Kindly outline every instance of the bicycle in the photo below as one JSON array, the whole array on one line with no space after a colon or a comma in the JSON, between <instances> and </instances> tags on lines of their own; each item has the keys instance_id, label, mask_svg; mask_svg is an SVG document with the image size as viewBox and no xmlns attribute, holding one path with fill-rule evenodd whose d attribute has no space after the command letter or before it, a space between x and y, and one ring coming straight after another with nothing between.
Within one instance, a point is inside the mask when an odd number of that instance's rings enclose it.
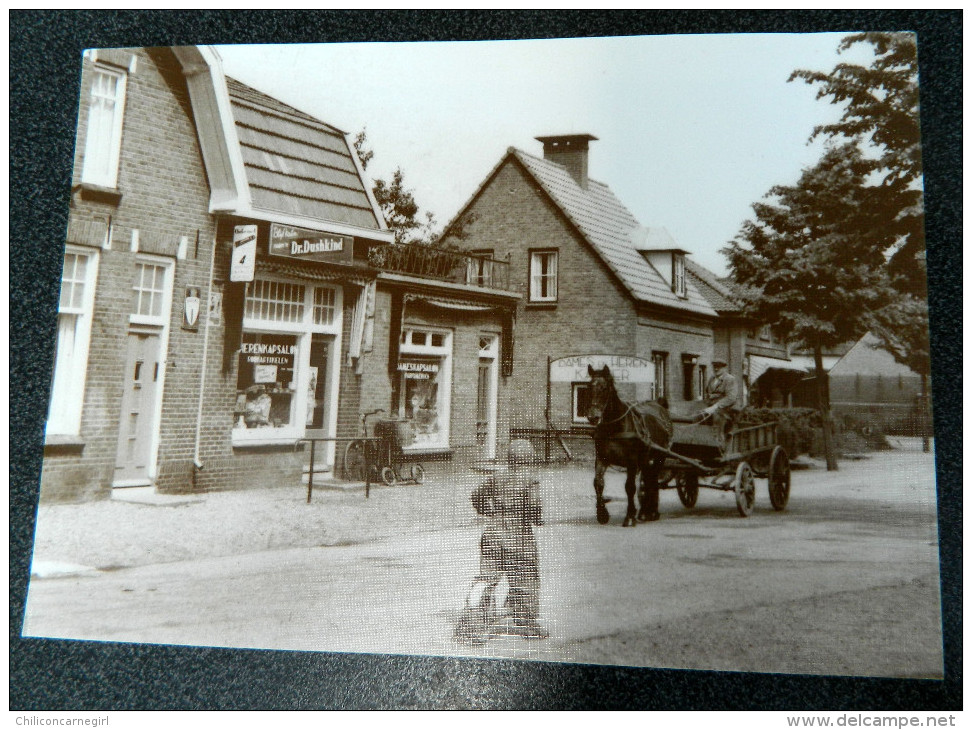
<instances>
[{"instance_id":1,"label":"bicycle","mask_svg":"<svg viewBox=\"0 0 972 730\"><path fill-rule=\"evenodd\" d=\"M377 481L380 444L374 441L363 440L368 438L367 419L384 411L383 407L372 411L361 413L361 435L364 439L357 439L349 442L345 450L343 466L345 479L351 481L366 481L366 465L370 466L371 476L370 481Z\"/></svg>"}]
</instances>

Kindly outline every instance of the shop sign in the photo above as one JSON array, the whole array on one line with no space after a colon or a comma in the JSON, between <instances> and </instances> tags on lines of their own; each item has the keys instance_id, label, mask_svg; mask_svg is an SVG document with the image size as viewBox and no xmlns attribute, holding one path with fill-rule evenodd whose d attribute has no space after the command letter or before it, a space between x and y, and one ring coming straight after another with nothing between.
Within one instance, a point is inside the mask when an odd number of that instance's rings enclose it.
<instances>
[{"instance_id":1,"label":"shop sign","mask_svg":"<svg viewBox=\"0 0 972 730\"><path fill-rule=\"evenodd\" d=\"M287 225L271 224L270 235L269 253L275 256L348 265L352 264L353 254L353 237L320 232Z\"/></svg>"},{"instance_id":2,"label":"shop sign","mask_svg":"<svg viewBox=\"0 0 972 730\"><path fill-rule=\"evenodd\" d=\"M417 380L427 380L435 377L439 370L439 363L432 361L400 360L397 365L397 370L403 374L405 378Z\"/></svg>"},{"instance_id":3,"label":"shop sign","mask_svg":"<svg viewBox=\"0 0 972 730\"><path fill-rule=\"evenodd\" d=\"M182 327L187 330L194 331L198 330L198 324L201 304L200 295L200 288L196 286L187 286L185 290L184 312Z\"/></svg>"},{"instance_id":4,"label":"shop sign","mask_svg":"<svg viewBox=\"0 0 972 730\"><path fill-rule=\"evenodd\" d=\"M582 382L590 379L588 367L599 369L607 365L616 382L625 383L654 383L654 364L649 360L637 357L618 355L580 355L556 359L550 362L550 382Z\"/></svg>"},{"instance_id":5,"label":"shop sign","mask_svg":"<svg viewBox=\"0 0 972 730\"><path fill-rule=\"evenodd\" d=\"M231 263L230 280L236 282L248 282L253 281L254 277L256 254L257 228L255 224L234 226L233 245Z\"/></svg>"}]
</instances>

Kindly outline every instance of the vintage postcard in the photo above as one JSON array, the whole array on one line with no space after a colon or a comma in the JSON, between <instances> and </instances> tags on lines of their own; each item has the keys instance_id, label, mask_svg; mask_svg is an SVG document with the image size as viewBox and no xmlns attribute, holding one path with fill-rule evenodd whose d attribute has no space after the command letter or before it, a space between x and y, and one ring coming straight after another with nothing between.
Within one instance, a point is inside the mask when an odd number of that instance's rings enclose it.
<instances>
[{"instance_id":1,"label":"vintage postcard","mask_svg":"<svg viewBox=\"0 0 972 730\"><path fill-rule=\"evenodd\" d=\"M79 59L81 86L69 219L64 238L61 285L24 637L257 649L498 658L658 668L941 679L944 671L915 34L817 33L586 38L526 41L94 48Z\"/></svg>"}]
</instances>

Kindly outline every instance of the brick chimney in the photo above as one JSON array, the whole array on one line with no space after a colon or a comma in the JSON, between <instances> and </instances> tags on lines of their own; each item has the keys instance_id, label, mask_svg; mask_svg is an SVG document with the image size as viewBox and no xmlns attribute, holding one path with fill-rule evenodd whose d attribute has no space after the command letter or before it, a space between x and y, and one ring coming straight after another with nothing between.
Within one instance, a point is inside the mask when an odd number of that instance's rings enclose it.
<instances>
[{"instance_id":1,"label":"brick chimney","mask_svg":"<svg viewBox=\"0 0 972 730\"><path fill-rule=\"evenodd\" d=\"M543 144L544 159L563 165L583 189L587 189L588 183L588 146L590 141L595 141L599 138L589 134L576 134L572 135L544 136L535 138Z\"/></svg>"}]
</instances>

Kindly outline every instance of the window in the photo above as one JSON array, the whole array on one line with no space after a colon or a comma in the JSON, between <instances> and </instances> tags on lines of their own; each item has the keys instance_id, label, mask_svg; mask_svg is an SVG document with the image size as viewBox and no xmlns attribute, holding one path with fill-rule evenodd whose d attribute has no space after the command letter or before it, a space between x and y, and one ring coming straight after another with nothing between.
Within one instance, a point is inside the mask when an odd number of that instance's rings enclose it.
<instances>
[{"instance_id":1,"label":"window","mask_svg":"<svg viewBox=\"0 0 972 730\"><path fill-rule=\"evenodd\" d=\"M572 383L572 420L576 423L588 423L587 414L589 410L590 402L590 383Z\"/></svg>"},{"instance_id":2,"label":"window","mask_svg":"<svg viewBox=\"0 0 972 730\"><path fill-rule=\"evenodd\" d=\"M558 255L557 251L532 251L530 255L530 294L529 301L534 302L556 302L558 293L557 271Z\"/></svg>"},{"instance_id":3,"label":"window","mask_svg":"<svg viewBox=\"0 0 972 730\"><path fill-rule=\"evenodd\" d=\"M707 369L705 365L698 365L697 372L698 377L697 382L697 400L704 400L705 396L705 391L707 380Z\"/></svg>"},{"instance_id":4,"label":"window","mask_svg":"<svg viewBox=\"0 0 972 730\"><path fill-rule=\"evenodd\" d=\"M82 173L82 182L112 188L116 187L121 143L122 123L125 101L126 73L122 70L94 64L92 71L92 78L88 109L88 119Z\"/></svg>"},{"instance_id":5,"label":"window","mask_svg":"<svg viewBox=\"0 0 972 730\"><path fill-rule=\"evenodd\" d=\"M468 252L471 257L468 261L467 276L467 283L485 287L491 286L493 279L493 263L492 259L494 254L494 249L479 249Z\"/></svg>"},{"instance_id":6,"label":"window","mask_svg":"<svg viewBox=\"0 0 972 730\"><path fill-rule=\"evenodd\" d=\"M46 429L47 435L79 435L94 298L94 290L97 272L98 253L68 245L65 251L58 312L58 323L53 380Z\"/></svg>"},{"instance_id":7,"label":"window","mask_svg":"<svg viewBox=\"0 0 972 730\"><path fill-rule=\"evenodd\" d=\"M235 443L256 443L303 436L306 428L332 430L336 411L331 405L337 399L337 369L332 361L340 345L337 341L341 326L341 289L329 286L315 286L282 280L257 278L247 286L238 368L233 437Z\"/></svg>"},{"instance_id":8,"label":"window","mask_svg":"<svg viewBox=\"0 0 972 730\"><path fill-rule=\"evenodd\" d=\"M703 395L697 393L697 370L698 356L682 354L683 378L683 400L688 401L695 400Z\"/></svg>"},{"instance_id":9,"label":"window","mask_svg":"<svg viewBox=\"0 0 972 730\"><path fill-rule=\"evenodd\" d=\"M410 449L443 448L449 446L449 426L450 418L452 341L450 332L406 328L403 333L397 370L399 375L399 414L410 426L415 439L412 443L402 445Z\"/></svg>"},{"instance_id":10,"label":"window","mask_svg":"<svg viewBox=\"0 0 972 730\"><path fill-rule=\"evenodd\" d=\"M165 315L168 311L167 302L168 293L167 280L168 266L163 263L154 261L137 261L136 266L136 272L133 288L133 301L131 309L131 321L146 324L165 325Z\"/></svg>"},{"instance_id":11,"label":"window","mask_svg":"<svg viewBox=\"0 0 972 730\"><path fill-rule=\"evenodd\" d=\"M686 297L685 268L685 263L683 255L677 253L673 255L673 273L672 278L673 290L676 295L682 297Z\"/></svg>"},{"instance_id":12,"label":"window","mask_svg":"<svg viewBox=\"0 0 972 730\"><path fill-rule=\"evenodd\" d=\"M663 352L654 351L651 358L654 366L654 381L652 387L651 399L656 399L667 396L668 391L667 386L667 362L668 354Z\"/></svg>"}]
</instances>

